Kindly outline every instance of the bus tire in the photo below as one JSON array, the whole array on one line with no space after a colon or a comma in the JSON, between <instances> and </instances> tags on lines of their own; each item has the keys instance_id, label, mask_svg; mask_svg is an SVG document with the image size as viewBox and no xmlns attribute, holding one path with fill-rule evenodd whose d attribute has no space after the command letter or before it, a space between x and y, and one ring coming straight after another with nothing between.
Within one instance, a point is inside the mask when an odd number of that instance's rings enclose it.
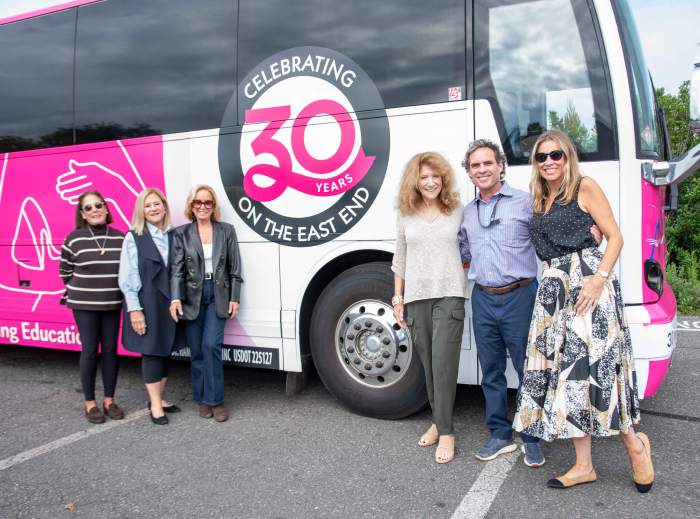
<instances>
[{"instance_id":1,"label":"bus tire","mask_svg":"<svg viewBox=\"0 0 700 519\"><path fill-rule=\"evenodd\" d=\"M356 413L377 418L394 419L404 418L424 408L427 402L423 367L413 346L407 329L400 329L396 323L390 302L393 294L393 274L388 263L374 262L350 268L333 279L322 292L314 307L310 325L310 345L314 364L323 383L330 393L344 405Z\"/></svg>"}]
</instances>

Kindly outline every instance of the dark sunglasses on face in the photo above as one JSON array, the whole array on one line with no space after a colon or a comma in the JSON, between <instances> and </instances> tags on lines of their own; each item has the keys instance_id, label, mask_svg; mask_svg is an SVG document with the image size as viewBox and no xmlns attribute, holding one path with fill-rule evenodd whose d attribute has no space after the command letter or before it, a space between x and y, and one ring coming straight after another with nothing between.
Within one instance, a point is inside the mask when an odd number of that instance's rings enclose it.
<instances>
[{"instance_id":1,"label":"dark sunglasses on face","mask_svg":"<svg viewBox=\"0 0 700 519\"><path fill-rule=\"evenodd\" d=\"M93 205L88 204L83 206L82 210L85 212L90 212L93 208L93 207L98 210L102 209L105 205L105 204L101 202L98 202Z\"/></svg>"},{"instance_id":2,"label":"dark sunglasses on face","mask_svg":"<svg viewBox=\"0 0 700 519\"><path fill-rule=\"evenodd\" d=\"M551 157L552 160L557 161L561 160L565 153L561 150L555 150L548 153L541 152L535 153L534 158L539 163L544 163L547 159L547 157Z\"/></svg>"},{"instance_id":3,"label":"dark sunglasses on face","mask_svg":"<svg viewBox=\"0 0 700 519\"><path fill-rule=\"evenodd\" d=\"M195 208L199 208L203 207L207 209L211 209L214 205L214 201L212 200L202 200L197 199L193 200L192 205Z\"/></svg>"}]
</instances>

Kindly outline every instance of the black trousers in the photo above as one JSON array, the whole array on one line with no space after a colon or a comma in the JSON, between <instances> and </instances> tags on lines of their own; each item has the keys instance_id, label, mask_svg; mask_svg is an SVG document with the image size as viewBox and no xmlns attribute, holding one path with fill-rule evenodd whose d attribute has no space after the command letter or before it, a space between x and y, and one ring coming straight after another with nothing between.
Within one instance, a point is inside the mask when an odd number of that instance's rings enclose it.
<instances>
[{"instance_id":1,"label":"black trousers","mask_svg":"<svg viewBox=\"0 0 700 519\"><path fill-rule=\"evenodd\" d=\"M95 400L95 382L98 359L98 347L101 352L101 366L105 397L114 397L118 372L117 345L121 310L100 311L82 310L73 310L75 321L79 331L82 348L80 359L80 375L85 401Z\"/></svg>"},{"instance_id":2,"label":"black trousers","mask_svg":"<svg viewBox=\"0 0 700 519\"><path fill-rule=\"evenodd\" d=\"M143 354L142 357L142 372L145 384L148 384L160 382L162 378L167 378L169 370L169 363L170 357L163 356L147 355Z\"/></svg>"}]
</instances>

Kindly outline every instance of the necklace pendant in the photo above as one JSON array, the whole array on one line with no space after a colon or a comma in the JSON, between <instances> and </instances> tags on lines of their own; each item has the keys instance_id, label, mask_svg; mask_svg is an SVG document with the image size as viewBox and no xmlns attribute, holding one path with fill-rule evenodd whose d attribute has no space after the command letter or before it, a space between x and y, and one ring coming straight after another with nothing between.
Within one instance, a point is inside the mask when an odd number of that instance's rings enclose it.
<instances>
[{"instance_id":1,"label":"necklace pendant","mask_svg":"<svg viewBox=\"0 0 700 519\"><path fill-rule=\"evenodd\" d=\"M100 251L100 255L104 255L105 254L105 250L103 249Z\"/></svg>"}]
</instances>

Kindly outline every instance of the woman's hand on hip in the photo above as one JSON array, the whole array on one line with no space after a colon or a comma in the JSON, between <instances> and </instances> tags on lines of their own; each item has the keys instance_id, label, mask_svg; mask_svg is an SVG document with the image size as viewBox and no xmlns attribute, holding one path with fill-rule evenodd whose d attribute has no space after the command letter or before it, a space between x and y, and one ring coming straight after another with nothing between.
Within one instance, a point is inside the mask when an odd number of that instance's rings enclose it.
<instances>
[{"instance_id":1,"label":"woman's hand on hip","mask_svg":"<svg viewBox=\"0 0 700 519\"><path fill-rule=\"evenodd\" d=\"M146 324L145 317L144 313L140 310L137 310L129 312L129 316L132 328L136 334L140 335L144 335L146 332Z\"/></svg>"},{"instance_id":2,"label":"woman's hand on hip","mask_svg":"<svg viewBox=\"0 0 700 519\"><path fill-rule=\"evenodd\" d=\"M589 277L584 278L583 284L574 308L577 315L585 315L588 311L592 312L596 308L602 292L605 281L601 276L594 275Z\"/></svg>"},{"instance_id":3,"label":"woman's hand on hip","mask_svg":"<svg viewBox=\"0 0 700 519\"><path fill-rule=\"evenodd\" d=\"M176 323L183 314L181 301L176 300L171 302L169 310L171 316Z\"/></svg>"},{"instance_id":4,"label":"woman's hand on hip","mask_svg":"<svg viewBox=\"0 0 700 519\"><path fill-rule=\"evenodd\" d=\"M398 303L393 306L394 316L397 322L401 328L406 328L406 324L404 318L404 303Z\"/></svg>"},{"instance_id":5,"label":"woman's hand on hip","mask_svg":"<svg viewBox=\"0 0 700 519\"><path fill-rule=\"evenodd\" d=\"M230 301L228 310L229 318L232 319L237 315L239 308L239 303L235 301Z\"/></svg>"}]
</instances>

